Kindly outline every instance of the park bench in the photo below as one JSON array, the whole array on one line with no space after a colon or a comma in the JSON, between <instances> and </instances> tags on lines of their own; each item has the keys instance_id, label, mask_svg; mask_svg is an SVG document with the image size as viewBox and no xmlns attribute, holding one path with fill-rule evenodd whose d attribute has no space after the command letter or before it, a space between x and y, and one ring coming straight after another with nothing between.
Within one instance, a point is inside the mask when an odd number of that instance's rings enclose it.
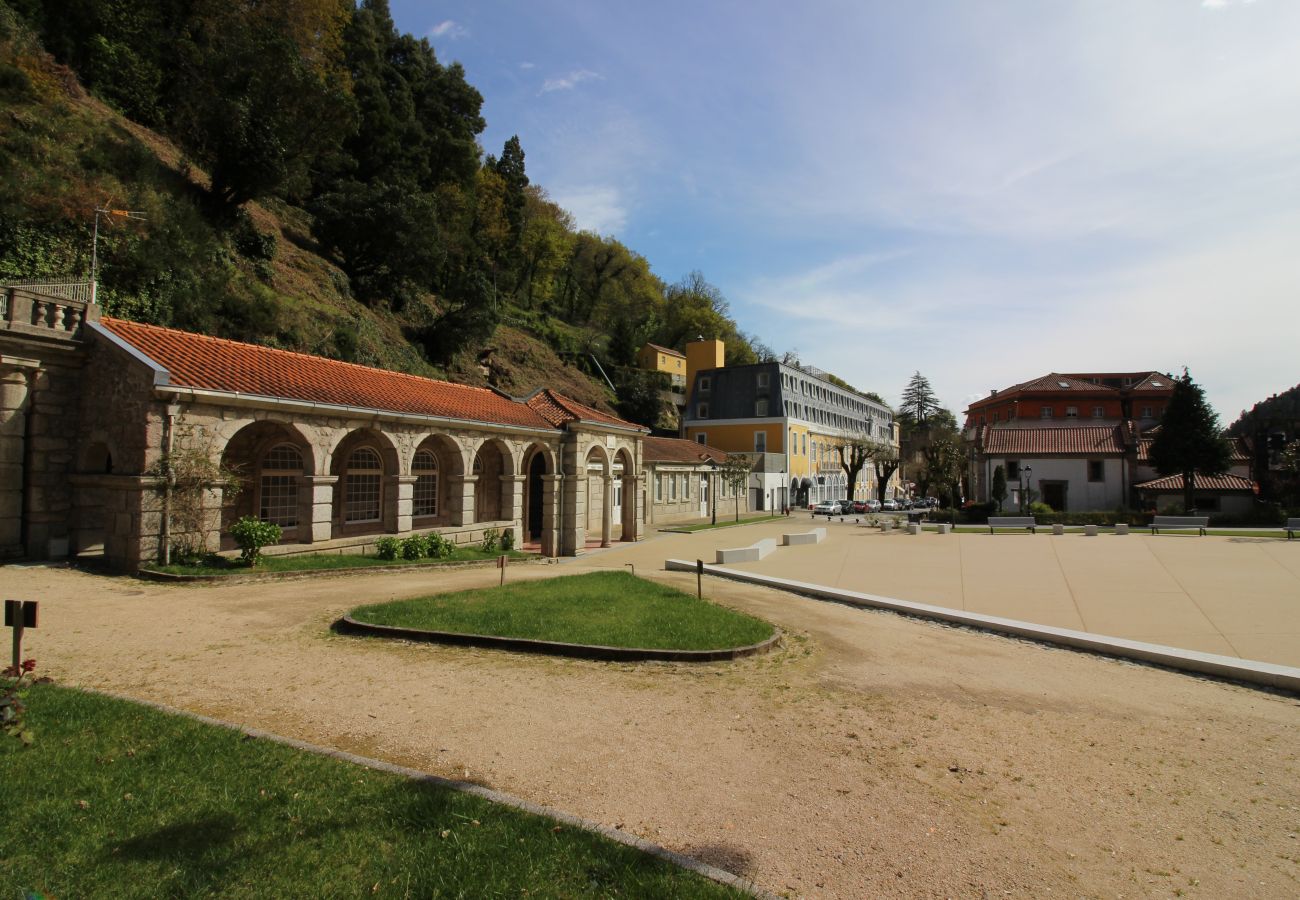
<instances>
[{"instance_id":1,"label":"park bench","mask_svg":"<svg viewBox=\"0 0 1300 900\"><path fill-rule=\"evenodd\" d=\"M1155 515L1150 526L1152 535L1158 534L1161 528L1176 530L1183 530L1198 529L1200 535L1205 535L1209 516L1167 516Z\"/></svg>"},{"instance_id":2,"label":"park bench","mask_svg":"<svg viewBox=\"0 0 1300 900\"><path fill-rule=\"evenodd\" d=\"M1036 535L1036 519L1031 516L990 516L987 522L992 535L995 528L1025 528Z\"/></svg>"},{"instance_id":3,"label":"park bench","mask_svg":"<svg viewBox=\"0 0 1300 900\"><path fill-rule=\"evenodd\" d=\"M1284 529L1287 535L1288 540L1293 538L1296 532L1300 530L1300 518L1289 518L1286 522Z\"/></svg>"}]
</instances>

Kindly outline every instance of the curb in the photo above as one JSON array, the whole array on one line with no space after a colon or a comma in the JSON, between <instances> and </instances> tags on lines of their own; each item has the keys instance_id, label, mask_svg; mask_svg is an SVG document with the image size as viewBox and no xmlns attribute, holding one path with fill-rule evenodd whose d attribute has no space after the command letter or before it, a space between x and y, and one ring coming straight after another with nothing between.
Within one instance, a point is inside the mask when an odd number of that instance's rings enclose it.
<instances>
[{"instance_id":1,"label":"curb","mask_svg":"<svg viewBox=\"0 0 1300 900\"><path fill-rule=\"evenodd\" d=\"M478 634L436 631L380 625L358 621L346 614L330 627L337 633L521 652L601 661L620 662L664 661L669 662L705 662L728 661L769 652L781 639L781 631L775 627L770 637L758 643L742 647L713 650L678 650L647 648L628 648L599 645L590 645Z\"/></svg>"},{"instance_id":2,"label":"curb","mask_svg":"<svg viewBox=\"0 0 1300 900\"><path fill-rule=\"evenodd\" d=\"M81 691L141 705L166 713L242 733L251 738L264 740L428 784L480 797L488 801L542 817L597 834L763 900L781 900L778 896L735 874L660 846L627 832L472 783L448 779L410 768L218 719L156 702L92 688L78 687Z\"/></svg>"},{"instance_id":3,"label":"curb","mask_svg":"<svg viewBox=\"0 0 1300 900\"><path fill-rule=\"evenodd\" d=\"M232 583L287 580L368 574L403 573L415 571L467 568L489 568L496 564L496 559L486 559L389 566L353 566L330 569L309 569L278 572L218 574L214 575L189 575L168 573L142 568L135 573L135 577L145 580L166 583ZM510 565L531 565L546 562L549 558L539 556L512 560Z\"/></svg>"},{"instance_id":4,"label":"curb","mask_svg":"<svg viewBox=\"0 0 1300 900\"><path fill-rule=\"evenodd\" d=\"M1300 695L1300 668L1195 651L986 615L757 574L705 564L704 573L732 580L773 588L816 599L842 603L863 608L882 609L902 614L1104 655L1134 660L1177 670ZM668 559L664 565L667 571L697 571L696 562Z\"/></svg>"}]
</instances>

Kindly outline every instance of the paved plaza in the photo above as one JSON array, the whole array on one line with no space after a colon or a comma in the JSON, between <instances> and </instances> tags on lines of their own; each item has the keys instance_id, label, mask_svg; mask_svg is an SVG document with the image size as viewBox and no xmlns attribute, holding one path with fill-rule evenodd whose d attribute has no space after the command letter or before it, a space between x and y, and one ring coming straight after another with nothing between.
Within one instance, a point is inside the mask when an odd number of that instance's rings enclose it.
<instances>
[{"instance_id":1,"label":"paved plaza","mask_svg":"<svg viewBox=\"0 0 1300 900\"><path fill-rule=\"evenodd\" d=\"M662 534L652 540L586 557L590 565L661 567L666 558L713 561L716 549L743 546L764 538L826 526L828 538L818 545L781 547L761 561L729 564L731 568L822 585L1098 634L1259 661L1300 667L1300 540L1135 533L1117 535L978 533L912 535L854 524L853 519L814 522L804 513L780 521L688 534Z\"/></svg>"}]
</instances>

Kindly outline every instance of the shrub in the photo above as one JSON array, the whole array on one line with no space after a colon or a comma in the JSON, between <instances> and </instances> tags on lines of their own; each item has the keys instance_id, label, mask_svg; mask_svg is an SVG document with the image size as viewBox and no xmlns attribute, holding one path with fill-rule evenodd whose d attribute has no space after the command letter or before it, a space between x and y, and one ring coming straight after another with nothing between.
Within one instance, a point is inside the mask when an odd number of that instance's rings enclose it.
<instances>
[{"instance_id":1,"label":"shrub","mask_svg":"<svg viewBox=\"0 0 1300 900\"><path fill-rule=\"evenodd\" d=\"M393 560L397 559L402 542L395 538L391 537L381 537L376 542L376 551L379 558L385 560Z\"/></svg>"},{"instance_id":2,"label":"shrub","mask_svg":"<svg viewBox=\"0 0 1300 900\"><path fill-rule=\"evenodd\" d=\"M401 555L404 559L411 560L418 560L429 555L429 542L427 538L421 535L412 535L401 541Z\"/></svg>"},{"instance_id":3,"label":"shrub","mask_svg":"<svg viewBox=\"0 0 1300 900\"><path fill-rule=\"evenodd\" d=\"M512 551L515 546L515 534L513 529L506 529L501 533L500 548L504 551Z\"/></svg>"},{"instance_id":4,"label":"shrub","mask_svg":"<svg viewBox=\"0 0 1300 900\"><path fill-rule=\"evenodd\" d=\"M261 556L261 550L264 546L279 542L282 536L282 529L277 525L249 516L243 516L231 526L231 534L241 551L241 560L250 567L256 566Z\"/></svg>"},{"instance_id":5,"label":"shrub","mask_svg":"<svg viewBox=\"0 0 1300 900\"><path fill-rule=\"evenodd\" d=\"M495 552L499 549L501 541L499 529L492 527L485 530L481 547L484 552L490 553Z\"/></svg>"},{"instance_id":6,"label":"shrub","mask_svg":"<svg viewBox=\"0 0 1300 900\"><path fill-rule=\"evenodd\" d=\"M439 534L435 533L427 535L428 546L427 555L432 558L446 559L451 557L454 551L454 544Z\"/></svg>"},{"instance_id":7,"label":"shrub","mask_svg":"<svg viewBox=\"0 0 1300 900\"><path fill-rule=\"evenodd\" d=\"M1050 516L1056 511L1049 505L1040 501L1035 501L1030 504L1028 510L1029 514L1036 517L1041 516Z\"/></svg>"}]
</instances>

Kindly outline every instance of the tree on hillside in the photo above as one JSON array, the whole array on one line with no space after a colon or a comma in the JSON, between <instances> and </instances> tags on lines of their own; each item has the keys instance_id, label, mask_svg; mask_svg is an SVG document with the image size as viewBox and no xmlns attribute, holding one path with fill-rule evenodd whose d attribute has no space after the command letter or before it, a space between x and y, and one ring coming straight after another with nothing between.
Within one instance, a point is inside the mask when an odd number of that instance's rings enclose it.
<instances>
[{"instance_id":1,"label":"tree on hillside","mask_svg":"<svg viewBox=\"0 0 1300 900\"><path fill-rule=\"evenodd\" d=\"M904 389L899 409L899 413L908 417L912 426L924 426L934 412L940 410L940 405L930 383L920 372L916 371Z\"/></svg>"},{"instance_id":2,"label":"tree on hillside","mask_svg":"<svg viewBox=\"0 0 1300 900\"><path fill-rule=\"evenodd\" d=\"M1182 475L1184 508L1189 510L1195 507L1195 475L1215 476L1227 472L1231 459L1230 445L1222 435L1217 416L1206 400L1203 389L1193 381L1186 369L1182 377L1175 380L1173 392L1167 405L1149 452L1150 462L1161 476Z\"/></svg>"}]
</instances>

